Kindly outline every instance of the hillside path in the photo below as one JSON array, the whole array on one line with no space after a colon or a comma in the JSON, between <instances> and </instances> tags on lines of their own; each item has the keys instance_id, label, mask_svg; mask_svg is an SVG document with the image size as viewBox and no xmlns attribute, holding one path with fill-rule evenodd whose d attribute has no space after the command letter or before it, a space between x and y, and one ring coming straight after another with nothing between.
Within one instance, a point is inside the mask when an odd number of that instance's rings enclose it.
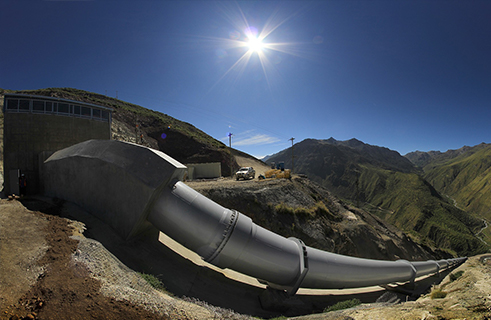
<instances>
[{"instance_id":1,"label":"hillside path","mask_svg":"<svg viewBox=\"0 0 491 320\"><path fill-rule=\"evenodd\" d=\"M238 164L242 167L252 167L255 169L256 173L256 177L257 177L261 174L263 174L263 176L266 171L270 170L270 167L265 164L261 161L256 159L244 157L245 156L236 155L235 157Z\"/></svg>"}]
</instances>

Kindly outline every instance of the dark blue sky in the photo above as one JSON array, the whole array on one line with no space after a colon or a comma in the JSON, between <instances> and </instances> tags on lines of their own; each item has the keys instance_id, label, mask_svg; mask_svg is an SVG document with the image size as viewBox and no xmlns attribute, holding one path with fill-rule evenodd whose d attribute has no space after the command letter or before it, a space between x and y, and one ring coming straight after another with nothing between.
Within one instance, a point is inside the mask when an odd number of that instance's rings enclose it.
<instances>
[{"instance_id":1,"label":"dark blue sky","mask_svg":"<svg viewBox=\"0 0 491 320\"><path fill-rule=\"evenodd\" d=\"M256 156L275 153L291 145L289 138L295 137L295 143L307 138L347 140L353 137L370 144L386 147L401 152L455 149L490 141L491 90L491 1L340 1L203 1L2 1L0 16L2 47L0 54L0 89L34 89L50 87L71 87L109 95L159 111L192 124L228 145L227 133L233 132L232 146ZM244 46L248 27L257 29L259 37L266 35L262 52L248 52L249 48Z\"/></svg>"}]
</instances>

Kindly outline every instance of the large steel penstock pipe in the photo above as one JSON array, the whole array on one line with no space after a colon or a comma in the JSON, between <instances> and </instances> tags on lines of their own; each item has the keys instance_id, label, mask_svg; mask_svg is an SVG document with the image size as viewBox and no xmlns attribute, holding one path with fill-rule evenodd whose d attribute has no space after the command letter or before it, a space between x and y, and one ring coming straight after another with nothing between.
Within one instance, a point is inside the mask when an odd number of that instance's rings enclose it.
<instances>
[{"instance_id":1,"label":"large steel penstock pipe","mask_svg":"<svg viewBox=\"0 0 491 320\"><path fill-rule=\"evenodd\" d=\"M204 260L221 268L228 268L256 278L272 287L285 290L293 294L300 288L339 288L360 287L414 280L418 276L430 274L462 262L464 258L433 261L412 262L404 261L385 261L355 258L326 252L308 247L300 239L283 237L254 224L250 218L236 211L225 208L203 196L180 181L185 173L186 167L162 152L134 144L111 140L89 140L55 152L43 164L43 182L46 195L74 202L92 213L115 229L125 239L130 239L153 225L186 247L200 255Z\"/></svg>"},{"instance_id":2,"label":"large steel penstock pipe","mask_svg":"<svg viewBox=\"0 0 491 320\"><path fill-rule=\"evenodd\" d=\"M442 268L463 261L460 259L435 261L409 262L404 260L394 261L387 261L357 258L331 253L305 246L300 240L281 236L254 224L250 218L236 211L225 208L200 194L182 182L171 183L170 192L163 191L149 215L148 220L160 230L175 240L201 256L204 260L221 268L228 268L256 278L275 288L288 290L292 295L300 287L308 288L335 289L361 287L400 282L413 281L416 277L437 272Z\"/></svg>"}]
</instances>

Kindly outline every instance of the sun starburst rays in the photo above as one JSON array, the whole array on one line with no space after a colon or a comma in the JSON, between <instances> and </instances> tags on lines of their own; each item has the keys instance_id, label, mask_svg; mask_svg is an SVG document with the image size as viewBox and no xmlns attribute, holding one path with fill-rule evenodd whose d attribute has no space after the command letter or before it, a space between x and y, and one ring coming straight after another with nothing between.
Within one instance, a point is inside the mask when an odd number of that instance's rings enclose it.
<instances>
[{"instance_id":1,"label":"sun starburst rays","mask_svg":"<svg viewBox=\"0 0 491 320\"><path fill-rule=\"evenodd\" d=\"M221 71L219 77L208 91L208 95L220 85L221 92L229 91L233 95L239 82L246 79L250 83L254 82L258 85L262 80L272 94L272 88L279 88L280 84L284 82L280 72L281 66L286 66L287 56L300 56L302 49L297 48L299 44L291 42L280 42L276 40L284 35L282 27L297 14L283 15L278 8L266 19L263 25L258 24L259 19L253 18L251 23L239 6L227 6L219 7L224 18L234 27L227 32L227 37L214 38L219 49L216 49L217 65Z\"/></svg>"}]
</instances>

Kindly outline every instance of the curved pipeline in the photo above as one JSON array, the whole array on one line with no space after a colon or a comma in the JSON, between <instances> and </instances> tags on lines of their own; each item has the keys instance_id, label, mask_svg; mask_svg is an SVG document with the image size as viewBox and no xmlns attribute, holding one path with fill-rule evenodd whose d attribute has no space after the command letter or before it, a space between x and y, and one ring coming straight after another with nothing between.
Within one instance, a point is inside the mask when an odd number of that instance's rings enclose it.
<instances>
[{"instance_id":1,"label":"curved pipeline","mask_svg":"<svg viewBox=\"0 0 491 320\"><path fill-rule=\"evenodd\" d=\"M197 253L206 261L221 268L228 268L252 276L274 288L286 290L293 295L298 288L333 289L364 287L399 282L413 281L418 277L431 274L463 262L466 258L433 261L409 262L404 260L387 261L357 258L331 253L305 246L301 240L283 237L253 223L250 218L236 211L224 208L181 182L171 183L171 192L162 192L147 219L160 230L189 249Z\"/></svg>"},{"instance_id":2,"label":"curved pipeline","mask_svg":"<svg viewBox=\"0 0 491 320\"><path fill-rule=\"evenodd\" d=\"M179 181L185 173L186 167L162 152L134 144L111 140L89 140L56 152L43 163L43 182L46 195L63 199L77 203L113 227L124 239L129 239L153 225L181 244L200 255L204 260L221 268L228 268L256 278L274 288L286 290L292 295L301 287L307 288L336 289L380 285L398 282L414 281L417 277L434 273L462 262L465 258L434 261L409 262L404 260L394 261L383 261L350 257L331 253L308 247L300 239L283 237L254 224L250 218L236 211L224 208Z\"/></svg>"}]
</instances>

